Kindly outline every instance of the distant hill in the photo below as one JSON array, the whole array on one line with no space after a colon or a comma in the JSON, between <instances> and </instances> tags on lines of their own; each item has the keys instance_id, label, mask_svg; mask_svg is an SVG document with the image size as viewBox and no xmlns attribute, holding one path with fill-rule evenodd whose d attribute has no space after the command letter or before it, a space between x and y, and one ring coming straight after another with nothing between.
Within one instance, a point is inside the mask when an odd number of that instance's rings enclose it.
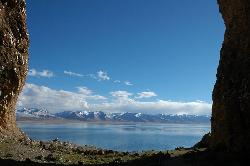
<instances>
[{"instance_id":1,"label":"distant hill","mask_svg":"<svg viewBox=\"0 0 250 166\"><path fill-rule=\"evenodd\" d=\"M49 110L43 109L33 108L27 109L29 108L25 108L21 109L17 109L16 114L17 120L32 120L57 119L76 120L93 122L142 122L175 123L209 123L210 121L210 116L190 115L177 115L159 114L153 115L149 114L137 113L131 113L127 112L123 113L107 113L100 111L90 112L92 111L66 111L53 114L48 111Z\"/></svg>"},{"instance_id":2,"label":"distant hill","mask_svg":"<svg viewBox=\"0 0 250 166\"><path fill-rule=\"evenodd\" d=\"M18 109L16 112L16 116L17 120L37 120L42 119L40 120L47 119L57 119L57 117L49 112L49 111L45 109L31 108L27 109L29 108L24 108L22 109Z\"/></svg>"}]
</instances>

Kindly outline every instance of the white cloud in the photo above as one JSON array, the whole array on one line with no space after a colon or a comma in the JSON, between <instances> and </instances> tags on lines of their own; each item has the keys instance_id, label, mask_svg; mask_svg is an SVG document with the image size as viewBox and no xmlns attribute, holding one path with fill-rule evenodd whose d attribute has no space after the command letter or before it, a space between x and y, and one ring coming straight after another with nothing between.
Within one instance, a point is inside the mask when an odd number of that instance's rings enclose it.
<instances>
[{"instance_id":1,"label":"white cloud","mask_svg":"<svg viewBox=\"0 0 250 166\"><path fill-rule=\"evenodd\" d=\"M132 102L135 101L129 97L133 95L133 94L126 91L113 91L115 92L110 92L110 93L114 98L112 102L108 103L104 103L104 105L102 103L98 105L102 107L99 107L95 108L95 105L93 109L95 109L106 110L103 108L107 107L105 105L113 105L114 108L110 108L109 112L127 112L127 110L124 110L122 111L118 109L117 108L116 110L117 106L122 105L128 105ZM101 106L105 106L103 107Z\"/></svg>"},{"instance_id":2,"label":"white cloud","mask_svg":"<svg viewBox=\"0 0 250 166\"><path fill-rule=\"evenodd\" d=\"M97 72L97 77L98 75L99 81L111 80L110 79L110 78L107 73L108 72L105 72L101 70Z\"/></svg>"},{"instance_id":3,"label":"white cloud","mask_svg":"<svg viewBox=\"0 0 250 166\"><path fill-rule=\"evenodd\" d=\"M119 80L115 80L112 82L117 83L121 83L121 81Z\"/></svg>"},{"instance_id":4,"label":"white cloud","mask_svg":"<svg viewBox=\"0 0 250 166\"><path fill-rule=\"evenodd\" d=\"M36 69L30 69L28 73L28 76L45 77L49 78L54 76L53 72L48 70L37 71Z\"/></svg>"},{"instance_id":5,"label":"white cloud","mask_svg":"<svg viewBox=\"0 0 250 166\"><path fill-rule=\"evenodd\" d=\"M86 87L84 87L78 88L79 92L73 92L62 90L55 90L48 87L35 85L36 84L26 84L20 96L19 95L18 107L27 107L29 108L34 107L38 107L38 108L42 107L47 109L52 112L69 111L74 111L78 110L89 109L88 102L90 102L107 99L105 97L98 95L92 95L92 91L90 90L88 91Z\"/></svg>"},{"instance_id":6,"label":"white cloud","mask_svg":"<svg viewBox=\"0 0 250 166\"><path fill-rule=\"evenodd\" d=\"M115 92L110 92L111 95L116 98L128 98L128 97L133 95L133 94L126 91L113 91Z\"/></svg>"},{"instance_id":7,"label":"white cloud","mask_svg":"<svg viewBox=\"0 0 250 166\"><path fill-rule=\"evenodd\" d=\"M139 95L135 98L141 99L142 98L149 98L157 96L158 95L154 92L150 91L147 91L145 92L136 93Z\"/></svg>"},{"instance_id":8,"label":"white cloud","mask_svg":"<svg viewBox=\"0 0 250 166\"><path fill-rule=\"evenodd\" d=\"M108 74L108 73L102 70L97 71L96 74L82 74L70 71L66 71L65 69L64 74L66 75L78 77L88 77L95 80L102 81L106 81L111 80L111 79ZM128 86L133 86L133 84L129 81L113 80L113 83L117 83L118 84L123 83Z\"/></svg>"},{"instance_id":9,"label":"white cloud","mask_svg":"<svg viewBox=\"0 0 250 166\"><path fill-rule=\"evenodd\" d=\"M88 96L87 99L90 100L91 100L91 99L96 101L97 100L107 100L107 98L103 96L99 95L90 95L92 96Z\"/></svg>"},{"instance_id":10,"label":"white cloud","mask_svg":"<svg viewBox=\"0 0 250 166\"><path fill-rule=\"evenodd\" d=\"M85 74L87 75L82 74L69 71L64 71L65 76L66 75L78 77L88 77L96 80L98 78L94 75L96 74Z\"/></svg>"},{"instance_id":11,"label":"white cloud","mask_svg":"<svg viewBox=\"0 0 250 166\"><path fill-rule=\"evenodd\" d=\"M77 73L69 71L64 71L64 74L71 76L81 77L85 76L84 75Z\"/></svg>"},{"instance_id":12,"label":"white cloud","mask_svg":"<svg viewBox=\"0 0 250 166\"><path fill-rule=\"evenodd\" d=\"M157 101L145 102L137 101L130 99L127 98L126 100L119 100L108 103L104 103L92 105L90 107L91 110L99 110L111 112L138 112L152 114L182 114L201 115L210 115L211 113L211 104L203 102L204 103L196 102L174 102L162 100Z\"/></svg>"},{"instance_id":13,"label":"white cloud","mask_svg":"<svg viewBox=\"0 0 250 166\"><path fill-rule=\"evenodd\" d=\"M85 99L92 100L90 99L95 100L106 100L107 98L103 96L99 95L93 95L93 91L89 89L86 87L77 87L78 89L78 93L84 95L85 97Z\"/></svg>"},{"instance_id":14,"label":"white cloud","mask_svg":"<svg viewBox=\"0 0 250 166\"><path fill-rule=\"evenodd\" d=\"M86 87L78 87L78 92L81 94L87 95L91 95L92 93L92 91Z\"/></svg>"},{"instance_id":15,"label":"white cloud","mask_svg":"<svg viewBox=\"0 0 250 166\"><path fill-rule=\"evenodd\" d=\"M26 84L22 93L19 98L18 107L42 107L47 109L52 112L68 111L87 110L93 111L116 112L137 112L153 114L182 114L205 115L211 115L211 104L202 101L186 102L182 102L162 100L150 101L144 102L136 100L137 98L133 98L133 93L125 91L114 91L109 93L113 96L112 100L100 95L95 95L94 92L86 87L78 87L78 92L73 92L62 90L55 90L48 87L35 85L36 84ZM149 94L141 93L145 96L149 96Z\"/></svg>"},{"instance_id":16,"label":"white cloud","mask_svg":"<svg viewBox=\"0 0 250 166\"><path fill-rule=\"evenodd\" d=\"M133 84L132 83L128 81L124 81L124 84L128 86L133 86Z\"/></svg>"}]
</instances>

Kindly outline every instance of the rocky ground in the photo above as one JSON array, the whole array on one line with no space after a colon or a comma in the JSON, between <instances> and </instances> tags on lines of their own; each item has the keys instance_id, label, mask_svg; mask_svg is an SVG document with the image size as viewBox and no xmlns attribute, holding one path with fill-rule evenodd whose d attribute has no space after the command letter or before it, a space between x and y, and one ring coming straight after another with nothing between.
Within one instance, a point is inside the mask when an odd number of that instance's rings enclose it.
<instances>
[{"instance_id":1,"label":"rocky ground","mask_svg":"<svg viewBox=\"0 0 250 166\"><path fill-rule=\"evenodd\" d=\"M62 142L56 139L48 142L38 141L22 138L24 139L14 139L0 138L0 165L45 165L103 165L111 166L116 165L126 166L130 165L141 166L139 165L148 166L161 166L165 165L169 166L176 165L185 166L200 165L204 166L223 165L241 165L246 157L247 158L246 154L242 155L229 154L224 152L211 152L204 148L187 149L183 148L177 148L174 150L158 152L160 151L151 151L136 153L138 152L119 152L111 150L106 150L100 149L90 146L80 146L67 142Z\"/></svg>"},{"instance_id":2,"label":"rocky ground","mask_svg":"<svg viewBox=\"0 0 250 166\"><path fill-rule=\"evenodd\" d=\"M31 139L6 139L2 138L0 141L0 156L2 160L6 160L6 159L18 161L45 163L63 164L68 165L68 164L91 165L111 164L126 163L136 160L150 158L168 158L171 156L175 156L184 153L188 152L190 150L181 150L180 153L170 151L162 152L148 151L150 152L137 153L119 152L111 150L104 150L100 149L90 146L78 146L74 144L67 142L61 142L56 139L48 142L29 140Z\"/></svg>"}]
</instances>

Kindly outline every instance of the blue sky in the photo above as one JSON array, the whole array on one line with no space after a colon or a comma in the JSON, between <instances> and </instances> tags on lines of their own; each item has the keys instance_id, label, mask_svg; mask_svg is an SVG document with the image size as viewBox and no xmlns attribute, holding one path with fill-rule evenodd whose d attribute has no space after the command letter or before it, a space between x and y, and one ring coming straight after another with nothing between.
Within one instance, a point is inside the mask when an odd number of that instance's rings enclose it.
<instances>
[{"instance_id":1,"label":"blue sky","mask_svg":"<svg viewBox=\"0 0 250 166\"><path fill-rule=\"evenodd\" d=\"M118 103L119 95L114 95L114 92L123 92L122 96L142 104L162 101L186 103L197 102L211 104L211 94L215 80L215 76L219 58L219 52L223 38L224 28L223 22L215 0L203 1L195 0L74 0L70 2L65 0L45 0L41 1L27 0L27 16L30 39L30 73L27 80L26 92L23 93L23 98L27 98L27 93L31 98L31 87L35 88L44 87L56 92L64 91L76 94L80 93L79 86L91 91L88 95L105 97L105 101L90 101L85 98L83 103L93 104ZM36 100L39 106L43 107L44 103ZM59 104L54 100L55 105ZM182 112L178 109L177 113Z\"/></svg>"}]
</instances>

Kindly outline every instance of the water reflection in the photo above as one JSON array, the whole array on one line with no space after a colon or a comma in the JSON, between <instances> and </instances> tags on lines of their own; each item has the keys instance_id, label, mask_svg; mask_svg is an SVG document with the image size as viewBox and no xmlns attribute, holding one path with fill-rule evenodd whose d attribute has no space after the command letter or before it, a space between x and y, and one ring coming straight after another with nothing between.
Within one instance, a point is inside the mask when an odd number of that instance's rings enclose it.
<instances>
[{"instance_id":1,"label":"water reflection","mask_svg":"<svg viewBox=\"0 0 250 166\"><path fill-rule=\"evenodd\" d=\"M190 147L199 140L200 140L202 136L210 130L210 124L149 124L145 123L131 124L105 124L83 123L50 124L24 123L17 123L30 137L34 139L45 140L50 140L56 138L65 141L70 141L81 145L85 144L92 145L103 148L116 150L123 151L129 151L156 150L161 150L172 149L178 146Z\"/></svg>"}]
</instances>

